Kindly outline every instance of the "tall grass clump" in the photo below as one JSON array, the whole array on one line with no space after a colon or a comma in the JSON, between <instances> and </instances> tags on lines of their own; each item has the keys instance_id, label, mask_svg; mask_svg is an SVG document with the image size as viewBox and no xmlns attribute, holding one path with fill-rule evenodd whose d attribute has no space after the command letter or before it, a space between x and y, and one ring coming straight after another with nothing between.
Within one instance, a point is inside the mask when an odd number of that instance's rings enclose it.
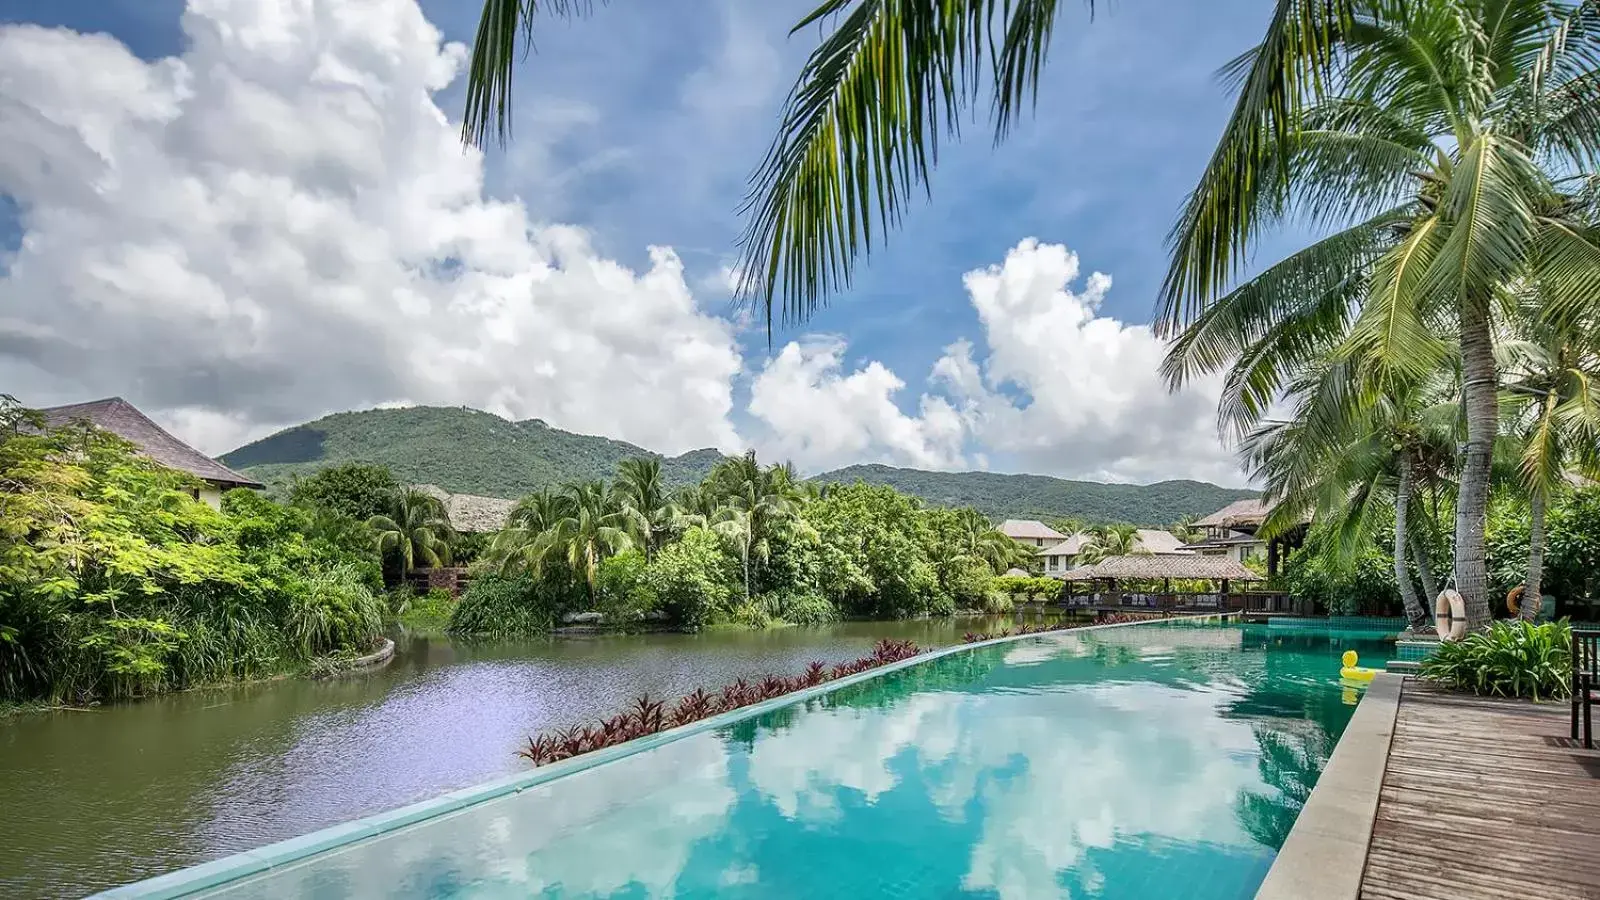
<instances>
[{"instance_id":1,"label":"tall grass clump","mask_svg":"<svg viewBox=\"0 0 1600 900\"><path fill-rule=\"evenodd\" d=\"M487 573L474 578L450 616L448 630L455 634L474 636L506 637L548 633L554 628L556 615L552 607L545 603L533 580L522 576L509 576Z\"/></svg>"},{"instance_id":2,"label":"tall grass clump","mask_svg":"<svg viewBox=\"0 0 1600 900\"><path fill-rule=\"evenodd\" d=\"M1562 699L1570 695L1571 629L1567 621L1539 624L1523 621L1493 623L1487 631L1469 634L1464 640L1443 643L1433 655L1423 662L1420 671L1422 677L1453 688L1486 695L1540 699Z\"/></svg>"},{"instance_id":3,"label":"tall grass clump","mask_svg":"<svg viewBox=\"0 0 1600 900\"><path fill-rule=\"evenodd\" d=\"M385 605L365 582L361 572L349 565L340 565L313 573L305 578L305 588L291 595L285 626L290 639L304 656L317 656L343 649L368 649L373 645L382 629L386 611Z\"/></svg>"}]
</instances>

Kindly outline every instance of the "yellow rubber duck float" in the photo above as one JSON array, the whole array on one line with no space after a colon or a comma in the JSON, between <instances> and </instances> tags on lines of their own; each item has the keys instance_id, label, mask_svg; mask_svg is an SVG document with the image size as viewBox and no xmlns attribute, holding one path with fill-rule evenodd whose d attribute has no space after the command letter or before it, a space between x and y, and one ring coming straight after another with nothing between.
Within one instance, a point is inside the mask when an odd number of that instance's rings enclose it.
<instances>
[{"instance_id":1,"label":"yellow rubber duck float","mask_svg":"<svg viewBox=\"0 0 1600 900\"><path fill-rule=\"evenodd\" d=\"M1347 680L1361 682L1369 682L1382 670L1358 666L1359 658L1355 650L1346 650L1341 659L1343 666L1340 671L1341 677Z\"/></svg>"}]
</instances>

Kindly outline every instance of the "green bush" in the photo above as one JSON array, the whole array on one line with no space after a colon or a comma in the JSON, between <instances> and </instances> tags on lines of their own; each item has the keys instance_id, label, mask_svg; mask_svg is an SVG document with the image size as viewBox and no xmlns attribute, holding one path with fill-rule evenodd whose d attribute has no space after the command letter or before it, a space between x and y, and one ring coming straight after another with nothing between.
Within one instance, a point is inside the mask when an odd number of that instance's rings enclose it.
<instances>
[{"instance_id":1,"label":"green bush","mask_svg":"<svg viewBox=\"0 0 1600 900\"><path fill-rule=\"evenodd\" d=\"M399 622L410 629L435 630L446 628L457 604L456 600L447 590L436 588L422 596L411 598L398 613Z\"/></svg>"},{"instance_id":2,"label":"green bush","mask_svg":"<svg viewBox=\"0 0 1600 900\"><path fill-rule=\"evenodd\" d=\"M1443 643L1421 666L1421 676L1459 689L1472 691L1478 694L1539 699L1561 699L1570 695L1571 639L1570 625L1565 621L1538 625L1526 622L1494 622L1487 631L1471 633L1461 641Z\"/></svg>"},{"instance_id":3,"label":"green bush","mask_svg":"<svg viewBox=\"0 0 1600 900\"><path fill-rule=\"evenodd\" d=\"M556 612L544 597L533 580L523 576L510 577L486 572L474 578L456 606L449 620L448 629L451 633L464 635L508 637L549 633L555 626Z\"/></svg>"},{"instance_id":4,"label":"green bush","mask_svg":"<svg viewBox=\"0 0 1600 900\"><path fill-rule=\"evenodd\" d=\"M824 596L819 592L802 589L786 589L775 592L771 596L779 618L789 623L797 625L821 625L836 621L839 617L837 608Z\"/></svg>"},{"instance_id":5,"label":"green bush","mask_svg":"<svg viewBox=\"0 0 1600 900\"><path fill-rule=\"evenodd\" d=\"M344 650L363 652L371 649L383 627L385 609L355 566L338 566L311 574L305 580L305 589L292 595L285 624L290 639L306 657L324 655Z\"/></svg>"},{"instance_id":6,"label":"green bush","mask_svg":"<svg viewBox=\"0 0 1600 900\"><path fill-rule=\"evenodd\" d=\"M597 580L596 608L604 615L606 624L626 627L642 622L648 614L656 610L657 600L655 593L645 582L647 563L643 553L635 550L629 550L608 558L601 563Z\"/></svg>"},{"instance_id":7,"label":"green bush","mask_svg":"<svg viewBox=\"0 0 1600 900\"><path fill-rule=\"evenodd\" d=\"M979 560L959 560L946 565L943 581L944 592L950 596L956 608L971 609L981 608L986 602L994 576L989 565Z\"/></svg>"},{"instance_id":8,"label":"green bush","mask_svg":"<svg viewBox=\"0 0 1600 900\"><path fill-rule=\"evenodd\" d=\"M665 613L673 624L687 628L698 628L732 612L732 600L736 595L735 585L739 579L735 562L725 549L723 540L707 529L695 527L686 531L680 540L664 547L646 568L641 582L654 596L659 609Z\"/></svg>"},{"instance_id":9,"label":"green bush","mask_svg":"<svg viewBox=\"0 0 1600 900\"><path fill-rule=\"evenodd\" d=\"M1014 611L1015 602L1010 594L995 589L986 595L980 608L987 614L1002 614Z\"/></svg>"},{"instance_id":10,"label":"green bush","mask_svg":"<svg viewBox=\"0 0 1600 900\"><path fill-rule=\"evenodd\" d=\"M372 516L387 514L402 488L387 467L362 463L349 463L324 468L307 477L294 479L287 493L292 504L329 511L355 521L364 522Z\"/></svg>"},{"instance_id":11,"label":"green bush","mask_svg":"<svg viewBox=\"0 0 1600 900\"><path fill-rule=\"evenodd\" d=\"M991 590L1005 594L1013 598L1026 597L1031 594L1034 578L1027 576L1000 576L993 579L990 586Z\"/></svg>"}]
</instances>

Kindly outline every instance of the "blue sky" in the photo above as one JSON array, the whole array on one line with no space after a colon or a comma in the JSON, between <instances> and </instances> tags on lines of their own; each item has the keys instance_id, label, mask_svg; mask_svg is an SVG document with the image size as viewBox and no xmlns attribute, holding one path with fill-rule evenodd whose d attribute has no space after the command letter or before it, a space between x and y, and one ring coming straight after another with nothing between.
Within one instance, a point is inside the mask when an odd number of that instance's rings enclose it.
<instances>
[{"instance_id":1,"label":"blue sky","mask_svg":"<svg viewBox=\"0 0 1600 900\"><path fill-rule=\"evenodd\" d=\"M745 180L773 133L778 107L817 32L786 33L814 1L761 3L750 0L615 0L581 21L548 23L517 77L515 135L509 147L490 149L483 164L485 198L521 201L531 223L578 226L594 254L642 273L652 267L649 246L672 247L699 310L734 324L738 371L728 376L729 406L704 443L753 445L817 468L860 459L952 468L989 468L1144 481L1189 475L1240 482L1227 453L1196 422L1210 423L1205 393L1151 410L1129 402L1126 421L1083 421L1066 412L1047 415L1037 397L1052 382L1088 391L1081 373L1053 373L1049 358L1004 349L1000 323L982 321L963 274L1003 263L1025 237L1077 254L1079 278L1066 289L1099 301L1092 315L1133 326L1149 322L1166 262L1164 237L1221 128L1231 99L1214 72L1256 39L1271 5L1265 0L1218 0L1204 4L1130 0L1064 8L1036 113L996 149L985 120L972 122L960 142L944 144L929 203L915 203L903 227L876 252L854 287L806 325L766 332L735 320L719 272L732 261ZM45 350L0 342L0 375L13 376L51 402L124 384L170 422L202 432L209 449L322 413L313 390L304 401L242 400L231 407L227 388L195 392L192 384L212 375L226 383L229 365L197 359L181 378L139 363L64 382L65 364ZM149 64L192 50L182 0L102 0L96 3L0 0L0 22L104 33ZM485 377L446 389L354 392L346 403L449 400L518 415L537 415L576 430L600 430L672 451L695 436L589 421L525 390L511 401ZM1091 358L1099 342L1091 328L1062 341L1060 355L1075 355L1111 383L1138 376L1134 393L1150 390L1148 354ZM37 187L8 191L0 165L0 237L13 249L47 203ZM951 380L929 379L957 341L971 343L970 359L988 385L982 396L951 394ZM471 41L478 3L423 0L421 10L447 41ZM820 439L834 425L790 418L789 408L851 403L861 400L856 431ZM793 341L795 370L829 370L780 398L774 360ZM237 11L234 0L191 0L191 17L223 20ZM459 117L462 84L459 77L431 95L446 116ZM1109 290L1088 291L1083 277L1096 270L1112 276ZM752 411L752 392L763 371L774 374L762 401ZM1138 430L1169 426L1170 440L1144 440ZM191 131L173 130L156 143L167 147ZM848 381L868 370L893 375ZM881 409L885 395L904 418ZM0 286L14 298L25 284Z\"/></svg>"}]
</instances>

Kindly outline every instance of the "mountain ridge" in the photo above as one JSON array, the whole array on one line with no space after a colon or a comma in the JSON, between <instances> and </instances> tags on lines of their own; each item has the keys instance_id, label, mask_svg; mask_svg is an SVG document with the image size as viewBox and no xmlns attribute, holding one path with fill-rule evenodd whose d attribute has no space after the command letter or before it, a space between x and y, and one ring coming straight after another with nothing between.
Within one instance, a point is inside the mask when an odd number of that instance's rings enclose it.
<instances>
[{"instance_id":1,"label":"mountain ridge","mask_svg":"<svg viewBox=\"0 0 1600 900\"><path fill-rule=\"evenodd\" d=\"M708 447L669 457L618 439L564 431L536 418L514 421L472 408L419 406L334 413L252 442L220 456L219 460L277 489L293 478L326 466L355 461L387 465L402 482L435 484L449 491L515 499L540 488L569 481L611 477L620 460L641 455L661 460L663 478L672 488L700 480L724 454ZM1139 485L1067 480L1051 476L984 472L939 472L860 463L813 476L811 480L888 484L933 504L973 506L995 518L1081 518L1091 521L1125 521L1141 525L1165 525L1187 516L1200 516L1256 492L1183 479Z\"/></svg>"}]
</instances>

